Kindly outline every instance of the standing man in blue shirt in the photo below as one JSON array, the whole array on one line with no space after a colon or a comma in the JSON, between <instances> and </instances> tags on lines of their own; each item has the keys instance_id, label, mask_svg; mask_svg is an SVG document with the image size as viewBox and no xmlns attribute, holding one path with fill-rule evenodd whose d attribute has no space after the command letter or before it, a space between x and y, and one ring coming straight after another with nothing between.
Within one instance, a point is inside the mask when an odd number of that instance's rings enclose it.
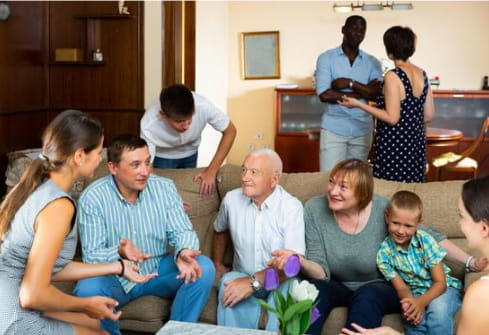
<instances>
[{"instance_id":1,"label":"standing man in blue shirt","mask_svg":"<svg viewBox=\"0 0 489 335\"><path fill-rule=\"evenodd\" d=\"M187 215L184 211L182 201L173 182L168 179L151 174L151 157L145 140L133 135L121 135L108 147L108 165L110 174L91 183L81 195L78 205L78 215L83 261L89 263L113 261L123 258L138 263L141 274L157 273L158 276L143 284L132 283L117 275L102 276L80 281L75 288L74 294L78 296L108 296L118 301L120 307L137 298L146 295L153 295L165 298L174 298L170 316L170 320L196 322L208 299L215 275L215 267L210 259L200 254L198 238ZM112 334L121 334L118 321L103 319L100 327ZM174 249L174 255L167 252L170 244Z\"/></svg>"},{"instance_id":2,"label":"standing man in blue shirt","mask_svg":"<svg viewBox=\"0 0 489 335\"><path fill-rule=\"evenodd\" d=\"M339 47L328 50L320 55L317 61L315 76L316 82L316 91L320 99L325 105L325 111L322 116L320 140L320 171L329 171L338 161L348 158L356 158L366 161L372 144L373 122L372 117L358 108L349 108L339 105L338 101L344 95L365 100L374 100L381 91L382 71L380 62L374 57L362 51L359 47L365 36L366 28L366 21L362 16L354 15L347 18L342 28L343 42Z\"/></svg>"}]
</instances>

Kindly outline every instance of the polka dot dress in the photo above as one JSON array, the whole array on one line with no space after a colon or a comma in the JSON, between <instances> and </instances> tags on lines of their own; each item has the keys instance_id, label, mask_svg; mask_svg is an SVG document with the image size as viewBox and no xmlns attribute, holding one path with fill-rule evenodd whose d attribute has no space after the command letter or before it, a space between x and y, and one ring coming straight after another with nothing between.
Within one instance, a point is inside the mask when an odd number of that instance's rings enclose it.
<instances>
[{"instance_id":1,"label":"polka dot dress","mask_svg":"<svg viewBox=\"0 0 489 335\"><path fill-rule=\"evenodd\" d=\"M399 68L395 68L394 71L401 80L404 86L406 97L401 103L401 108L400 119L396 125L392 126L380 120L377 120L375 142L374 176L378 178L409 183L418 182L425 182L426 152L426 141L424 123L424 110L423 108L428 90L428 81L425 73L423 71L424 79L424 87L421 96L415 97L409 80L405 72ZM384 96L378 98L377 107L383 109L385 108Z\"/></svg>"}]
</instances>

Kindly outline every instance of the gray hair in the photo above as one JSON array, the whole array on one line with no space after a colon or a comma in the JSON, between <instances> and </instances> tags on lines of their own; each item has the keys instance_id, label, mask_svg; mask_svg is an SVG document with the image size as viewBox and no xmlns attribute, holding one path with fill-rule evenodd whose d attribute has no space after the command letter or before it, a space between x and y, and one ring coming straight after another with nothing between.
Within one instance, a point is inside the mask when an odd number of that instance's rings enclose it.
<instances>
[{"instance_id":1,"label":"gray hair","mask_svg":"<svg viewBox=\"0 0 489 335\"><path fill-rule=\"evenodd\" d=\"M249 156L265 156L269 158L272 165L274 169L274 172L278 173L280 175L282 174L283 164L281 159L279 155L273 150L269 148L258 148L260 149L256 149L249 153Z\"/></svg>"}]
</instances>

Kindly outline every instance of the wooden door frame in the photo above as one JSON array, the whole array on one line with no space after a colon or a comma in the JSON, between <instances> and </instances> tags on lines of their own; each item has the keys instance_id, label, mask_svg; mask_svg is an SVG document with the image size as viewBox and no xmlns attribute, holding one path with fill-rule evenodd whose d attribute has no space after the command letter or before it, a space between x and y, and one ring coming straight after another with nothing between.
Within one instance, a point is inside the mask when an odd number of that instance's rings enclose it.
<instances>
[{"instance_id":1,"label":"wooden door frame","mask_svg":"<svg viewBox=\"0 0 489 335\"><path fill-rule=\"evenodd\" d=\"M163 1L162 10L162 87L178 83L183 84L193 91L195 88L195 35L196 1Z\"/></svg>"}]
</instances>

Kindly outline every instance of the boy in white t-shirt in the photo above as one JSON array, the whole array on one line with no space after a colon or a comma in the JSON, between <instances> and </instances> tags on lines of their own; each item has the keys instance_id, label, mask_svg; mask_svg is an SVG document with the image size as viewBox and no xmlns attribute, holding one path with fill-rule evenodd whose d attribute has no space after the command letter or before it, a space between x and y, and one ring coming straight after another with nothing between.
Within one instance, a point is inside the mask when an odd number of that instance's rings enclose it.
<instances>
[{"instance_id":1,"label":"boy in white t-shirt","mask_svg":"<svg viewBox=\"0 0 489 335\"><path fill-rule=\"evenodd\" d=\"M230 150L236 135L236 128L226 115L205 98L191 91L183 85L177 84L162 89L159 100L153 102L147 109L141 120L141 137L147 141L150 153L153 158L153 167L158 168L195 168L197 161L198 147L201 141L201 134L205 126L209 124L215 129L223 134L213 159L205 170L195 176L193 180L201 182L199 193L204 196L212 194L216 187L216 176L219 168Z\"/></svg>"}]
</instances>

